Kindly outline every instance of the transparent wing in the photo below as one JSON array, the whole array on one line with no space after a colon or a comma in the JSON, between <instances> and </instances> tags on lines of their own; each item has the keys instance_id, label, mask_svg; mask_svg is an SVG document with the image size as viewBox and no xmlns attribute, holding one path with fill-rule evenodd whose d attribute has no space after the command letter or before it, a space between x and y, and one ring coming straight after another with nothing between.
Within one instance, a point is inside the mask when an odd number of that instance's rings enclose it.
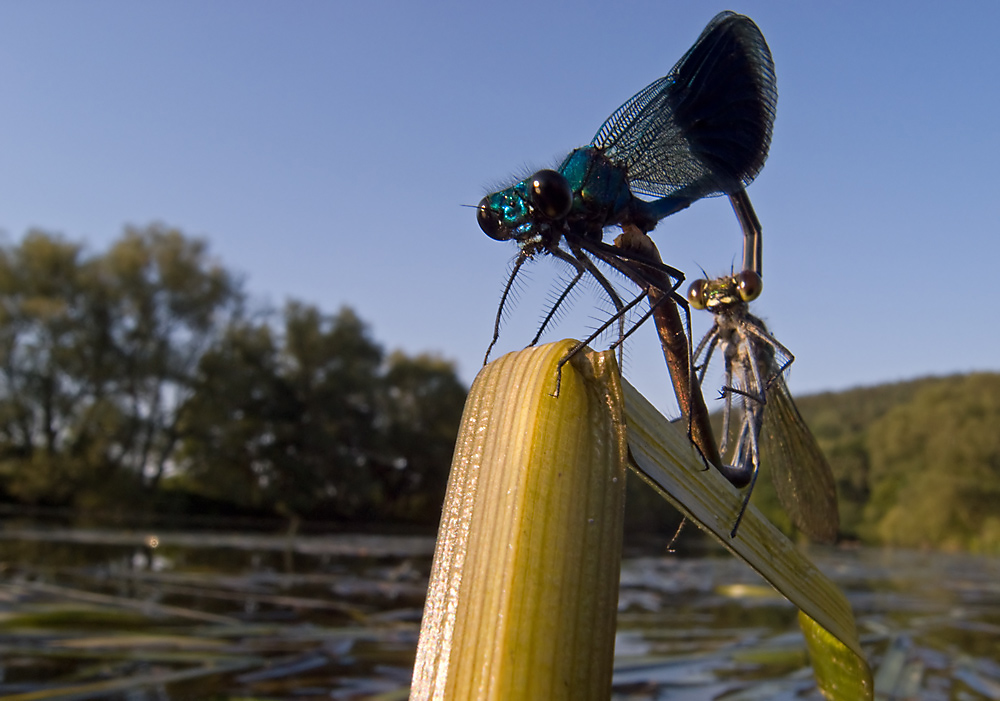
<instances>
[{"instance_id":1,"label":"transparent wing","mask_svg":"<svg viewBox=\"0 0 1000 701\"><path fill-rule=\"evenodd\" d=\"M830 543L835 541L839 525L839 518L835 485L831 469L815 438L800 414L783 378L778 376L767 391L767 404L764 412L761 462L769 471L779 499L795 526L816 541Z\"/></svg>"},{"instance_id":2,"label":"transparent wing","mask_svg":"<svg viewBox=\"0 0 1000 701\"><path fill-rule=\"evenodd\" d=\"M654 196L679 195L693 199L718 194L735 192L752 182L763 166L769 150L777 100L773 59L761 32L750 18L727 11L715 16L692 47L664 78L657 80L625 103L604 123L591 143L616 163L625 164L632 192Z\"/></svg>"}]
</instances>

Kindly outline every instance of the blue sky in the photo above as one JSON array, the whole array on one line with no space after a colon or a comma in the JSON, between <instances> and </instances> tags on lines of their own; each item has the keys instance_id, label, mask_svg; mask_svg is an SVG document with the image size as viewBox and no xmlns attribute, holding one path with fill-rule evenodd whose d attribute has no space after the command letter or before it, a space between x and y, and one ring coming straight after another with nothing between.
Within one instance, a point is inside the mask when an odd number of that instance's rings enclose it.
<instances>
[{"instance_id":1,"label":"blue sky","mask_svg":"<svg viewBox=\"0 0 1000 701\"><path fill-rule=\"evenodd\" d=\"M377 341L408 352L433 351L455 360L466 382L479 370L514 245L490 240L479 229L472 208L490 188L558 162L570 149L586 143L616 106L671 68L718 9L703 3L177 2L64 2L0 3L0 228L12 242L34 226L103 248L129 224L165 223L209 240L224 265L245 275L249 292L274 306L298 298L332 312L349 304L368 322ZM800 393L976 369L1000 370L997 267L1000 262L1000 97L997 44L1000 3L835 3L744 2L731 7L759 23L775 58L780 100L770 159L749 192L763 224L765 289L754 309L797 356L788 381ZM664 259L694 277L727 272L738 257L740 233L727 200L714 197L663 221L653 233ZM501 335L500 353L523 346L530 338L561 267L542 260L535 265ZM651 329L643 329L627 347L626 376L662 407L671 409L664 365ZM588 291L548 339L585 335L607 305ZM709 317L695 315L696 336L707 330Z\"/></svg>"}]
</instances>

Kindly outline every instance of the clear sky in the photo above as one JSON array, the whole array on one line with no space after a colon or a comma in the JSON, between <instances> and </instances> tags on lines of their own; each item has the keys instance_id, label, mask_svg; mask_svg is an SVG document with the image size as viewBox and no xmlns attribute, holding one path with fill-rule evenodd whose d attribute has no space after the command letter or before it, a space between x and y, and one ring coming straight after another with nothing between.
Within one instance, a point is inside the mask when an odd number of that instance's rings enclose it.
<instances>
[{"instance_id":1,"label":"clear sky","mask_svg":"<svg viewBox=\"0 0 1000 701\"><path fill-rule=\"evenodd\" d=\"M277 306L294 297L331 312L351 305L387 348L437 352L456 361L463 379L472 381L490 337L496 306L515 246L486 238L470 208L491 188L557 162L571 149L587 143L617 105L671 68L722 5L669 2L221 2L4 2L0 6L0 228L12 242L35 226L102 249L128 225L162 222L211 241L213 254L244 276L253 296ZM728 7L755 19L774 54L779 90L778 113L769 161L749 192L764 226L764 293L753 308L797 357L788 380L801 393L976 369L1000 370L1000 321L997 266L1000 261L1000 2L747 2ZM726 273L738 259L740 233L726 198L711 198L661 222L653 235L665 260L694 277ZM513 350L529 341L560 267L539 261L510 315L497 350ZM664 365L651 329L643 329L628 346L625 374L656 402L670 409ZM607 307L588 291L549 339L585 335ZM695 317L697 336L711 321L703 312Z\"/></svg>"}]
</instances>

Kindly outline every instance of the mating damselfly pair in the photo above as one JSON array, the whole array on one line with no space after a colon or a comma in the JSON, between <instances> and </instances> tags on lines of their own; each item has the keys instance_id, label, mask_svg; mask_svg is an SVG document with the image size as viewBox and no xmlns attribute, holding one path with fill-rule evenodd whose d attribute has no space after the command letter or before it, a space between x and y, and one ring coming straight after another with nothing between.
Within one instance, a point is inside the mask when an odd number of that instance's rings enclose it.
<instances>
[{"instance_id":1,"label":"mating damselfly pair","mask_svg":"<svg viewBox=\"0 0 1000 701\"><path fill-rule=\"evenodd\" d=\"M481 200L477 220L485 233L496 240L513 240L520 246L496 316L492 348L498 338L501 316L514 280L525 262L544 253L570 264L574 274L547 314L538 336L584 275L593 277L617 311L584 345L613 323L619 323L619 344L632 330L625 331L625 314L647 299L657 328L677 398L692 439L704 458L739 488L747 488L742 510L732 518L734 538L762 462L766 463L779 496L794 524L817 541L834 541L838 526L836 495L831 470L791 399L783 375L794 358L747 308L761 291L762 229L745 190L761 170L768 155L778 96L771 52L755 22L744 16L724 11L712 19L698 39L670 71L628 100L605 121L589 145L573 150L556 170L545 169ZM743 269L737 274L696 282L690 293L691 303L677 291L685 279L683 272L662 262L648 234L660 220L703 198L723 194L729 197L743 233ZM707 364L717 352L724 359L723 443L716 443L701 390ZM714 313L713 327L695 350L689 335L691 306ZM638 296L626 302L595 263L608 265L638 286ZM604 242L604 229L618 225L624 233L612 245ZM735 441L728 439L735 406L741 412Z\"/></svg>"}]
</instances>

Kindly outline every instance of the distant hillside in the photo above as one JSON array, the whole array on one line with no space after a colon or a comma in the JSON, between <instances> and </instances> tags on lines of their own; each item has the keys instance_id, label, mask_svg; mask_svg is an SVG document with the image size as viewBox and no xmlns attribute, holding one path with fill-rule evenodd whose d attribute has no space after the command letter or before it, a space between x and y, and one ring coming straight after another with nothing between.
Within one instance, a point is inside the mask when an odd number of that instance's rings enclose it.
<instances>
[{"instance_id":1,"label":"distant hillside","mask_svg":"<svg viewBox=\"0 0 1000 701\"><path fill-rule=\"evenodd\" d=\"M837 482L841 520L841 537L858 539L869 543L1000 552L1000 373L975 373L915 380L798 397L796 403L827 456ZM792 531L771 487L765 463L752 500L781 528ZM630 500L645 502L654 494L643 494L643 485L631 485ZM646 529L654 525L630 510L630 517ZM660 530L669 530L671 523L659 523Z\"/></svg>"}]
</instances>

